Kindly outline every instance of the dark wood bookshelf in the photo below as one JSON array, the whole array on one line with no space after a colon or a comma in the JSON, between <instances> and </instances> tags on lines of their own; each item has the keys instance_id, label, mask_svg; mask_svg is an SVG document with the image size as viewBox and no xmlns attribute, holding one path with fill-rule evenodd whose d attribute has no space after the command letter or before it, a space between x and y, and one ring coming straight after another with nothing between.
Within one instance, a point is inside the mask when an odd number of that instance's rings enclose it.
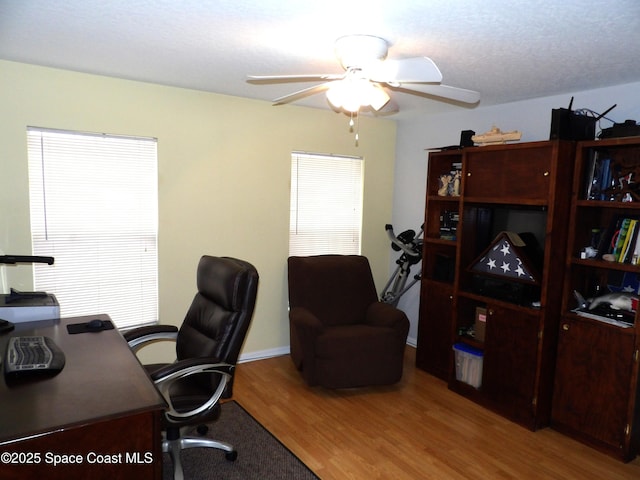
<instances>
[{"instance_id":1,"label":"dark wood bookshelf","mask_svg":"<svg viewBox=\"0 0 640 480\"><path fill-rule=\"evenodd\" d=\"M576 149L576 170L569 221L568 250L565 264L566 272L564 285L553 400L552 426L578 440L623 461L630 461L637 455L640 441L639 380L640 322L636 311L633 324L624 327L573 313L576 306L574 291L578 291L586 298L605 293L616 286L623 288L626 279L640 278L640 265L602 260L602 250L596 258L581 258L581 252L589 242L589 236L593 229L606 230L616 218L627 216L640 219L640 201L622 202L616 194L616 173L613 174L611 200L587 199L586 191L593 177L591 167L593 158L608 156L616 164L622 165L627 172L640 170L640 136L592 141L578 142ZM632 182L640 182L640 178L631 177Z\"/></svg>"},{"instance_id":2,"label":"dark wood bookshelf","mask_svg":"<svg viewBox=\"0 0 640 480\"><path fill-rule=\"evenodd\" d=\"M545 141L469 148L453 151L431 152L429 156L425 218L425 238L416 366L447 381L450 389L533 430L549 425L564 268L565 264L569 209L571 199L575 143L566 141ZM524 304L477 291L477 276L467 268L490 244L500 231L514 229L518 232L533 228L541 250L541 281L536 305ZM478 389L456 378L456 344L465 344L482 352L482 382ZM450 198L437 195L438 177L450 169L452 162L462 162L462 179L459 197ZM439 240L439 219L443 210L457 208L459 218L456 241ZM474 324L477 307L487 310L486 333L482 342L466 333Z\"/></svg>"}]
</instances>

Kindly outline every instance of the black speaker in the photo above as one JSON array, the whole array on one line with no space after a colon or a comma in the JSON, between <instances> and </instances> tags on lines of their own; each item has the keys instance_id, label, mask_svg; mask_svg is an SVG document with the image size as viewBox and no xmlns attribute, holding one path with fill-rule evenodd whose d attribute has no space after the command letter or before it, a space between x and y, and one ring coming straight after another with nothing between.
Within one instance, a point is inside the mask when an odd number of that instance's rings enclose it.
<instances>
[{"instance_id":1,"label":"black speaker","mask_svg":"<svg viewBox=\"0 0 640 480\"><path fill-rule=\"evenodd\" d=\"M475 135L475 132L471 130L463 130L465 131L461 131L460 146L463 147L469 147L474 146L474 143L471 137Z\"/></svg>"},{"instance_id":2,"label":"black speaker","mask_svg":"<svg viewBox=\"0 0 640 480\"><path fill-rule=\"evenodd\" d=\"M433 274L433 278L440 281L447 282L453 282L455 275L455 258L442 254L436 254Z\"/></svg>"}]
</instances>

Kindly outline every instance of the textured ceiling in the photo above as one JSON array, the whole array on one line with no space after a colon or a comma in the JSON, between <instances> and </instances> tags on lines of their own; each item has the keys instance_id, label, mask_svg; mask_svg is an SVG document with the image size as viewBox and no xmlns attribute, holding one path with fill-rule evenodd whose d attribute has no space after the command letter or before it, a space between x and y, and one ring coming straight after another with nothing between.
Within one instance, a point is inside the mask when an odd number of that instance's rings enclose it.
<instances>
[{"instance_id":1,"label":"textured ceiling","mask_svg":"<svg viewBox=\"0 0 640 480\"><path fill-rule=\"evenodd\" d=\"M389 58L427 56L433 59L443 73L443 84L480 91L482 106L565 93L568 99L576 91L640 81L640 0L545 0L531 1L377 0L305 2L293 0L0 0L0 59L28 63L258 99L269 100L314 84L254 85L246 83L246 74L293 74L342 73L333 51L334 41L342 35L357 33L381 36L391 44ZM469 108L397 92L393 95L400 108L397 118L453 108ZM323 94L297 103L327 109Z\"/></svg>"}]
</instances>

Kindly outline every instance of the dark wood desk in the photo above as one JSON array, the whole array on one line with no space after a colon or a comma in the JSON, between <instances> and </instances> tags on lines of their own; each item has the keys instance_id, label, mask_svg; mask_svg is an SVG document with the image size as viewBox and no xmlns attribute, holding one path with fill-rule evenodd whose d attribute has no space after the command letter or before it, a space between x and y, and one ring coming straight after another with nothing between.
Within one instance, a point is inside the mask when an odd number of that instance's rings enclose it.
<instances>
[{"instance_id":1,"label":"dark wood desk","mask_svg":"<svg viewBox=\"0 0 640 480\"><path fill-rule=\"evenodd\" d=\"M93 318L109 319L103 315L16 325L16 330L0 337L0 353L3 359L8 337L22 335L43 335L51 337L65 353L66 361L64 369L54 377L7 384L4 374L0 375L0 466L2 478L129 479L162 478L161 417L165 403L117 329L69 335L66 325L85 322Z\"/></svg>"}]
</instances>

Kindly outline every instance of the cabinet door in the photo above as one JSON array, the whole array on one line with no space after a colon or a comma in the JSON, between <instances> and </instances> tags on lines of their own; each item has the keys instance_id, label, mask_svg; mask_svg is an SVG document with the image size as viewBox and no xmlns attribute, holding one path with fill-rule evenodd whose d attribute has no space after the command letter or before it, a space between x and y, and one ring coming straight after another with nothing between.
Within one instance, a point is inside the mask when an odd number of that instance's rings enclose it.
<instances>
[{"instance_id":1,"label":"cabinet door","mask_svg":"<svg viewBox=\"0 0 640 480\"><path fill-rule=\"evenodd\" d=\"M487 305L487 322L486 329L482 389L491 403L511 417L518 419L529 425L534 415L534 397L538 344L539 316L535 313L528 313L520 309L512 309L501 306Z\"/></svg>"},{"instance_id":2,"label":"cabinet door","mask_svg":"<svg viewBox=\"0 0 640 480\"><path fill-rule=\"evenodd\" d=\"M437 282L429 281L424 284L421 307L416 358L417 366L444 380L448 380L449 364L452 353L452 286Z\"/></svg>"},{"instance_id":3,"label":"cabinet door","mask_svg":"<svg viewBox=\"0 0 640 480\"><path fill-rule=\"evenodd\" d=\"M631 386L634 345L634 336L618 328L613 328L608 325L589 322L578 319L563 319L560 330L552 415L553 423L561 424L617 449L622 448L625 443L625 429L628 422L627 415Z\"/></svg>"},{"instance_id":4,"label":"cabinet door","mask_svg":"<svg viewBox=\"0 0 640 480\"><path fill-rule=\"evenodd\" d=\"M480 199L496 197L507 198L516 198L520 201L527 199L536 199L543 201L547 199L550 185L550 174L552 157L548 148L523 148L519 149L494 151L490 150L475 150L469 153L467 159L467 172L464 181L464 195Z\"/></svg>"}]
</instances>

